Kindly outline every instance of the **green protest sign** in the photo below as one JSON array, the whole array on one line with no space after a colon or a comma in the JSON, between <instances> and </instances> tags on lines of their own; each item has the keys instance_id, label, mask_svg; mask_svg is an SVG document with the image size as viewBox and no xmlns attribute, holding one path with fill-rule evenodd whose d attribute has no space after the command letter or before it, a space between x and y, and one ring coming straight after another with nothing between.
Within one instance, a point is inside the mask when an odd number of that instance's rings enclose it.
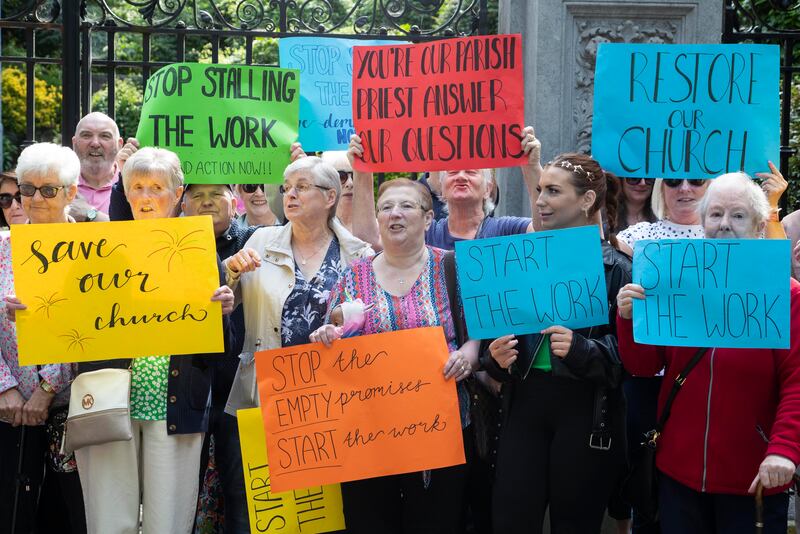
<instances>
[{"instance_id":1,"label":"green protest sign","mask_svg":"<svg viewBox=\"0 0 800 534\"><path fill-rule=\"evenodd\" d=\"M282 174L290 159L290 145L298 138L299 94L299 74L297 70L250 66L185 63L176 63L162 68L150 77L144 92L142 109L137 134L141 146L155 146L170 149L180 156L186 183L277 183L282 181Z\"/></svg>"}]
</instances>

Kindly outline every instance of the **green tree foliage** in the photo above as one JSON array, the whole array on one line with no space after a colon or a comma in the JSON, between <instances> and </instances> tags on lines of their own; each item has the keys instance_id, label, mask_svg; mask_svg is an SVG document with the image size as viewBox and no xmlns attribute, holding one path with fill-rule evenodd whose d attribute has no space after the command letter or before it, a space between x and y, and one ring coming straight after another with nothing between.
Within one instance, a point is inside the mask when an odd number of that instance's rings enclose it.
<instances>
[{"instance_id":1,"label":"green tree foliage","mask_svg":"<svg viewBox=\"0 0 800 534\"><path fill-rule=\"evenodd\" d=\"M142 91L139 84L124 78L115 82L115 120L120 130L120 134L124 139L135 136L138 125L142 103ZM106 86L93 95L92 104L92 110L110 114L108 106L108 92Z\"/></svg>"}]
</instances>

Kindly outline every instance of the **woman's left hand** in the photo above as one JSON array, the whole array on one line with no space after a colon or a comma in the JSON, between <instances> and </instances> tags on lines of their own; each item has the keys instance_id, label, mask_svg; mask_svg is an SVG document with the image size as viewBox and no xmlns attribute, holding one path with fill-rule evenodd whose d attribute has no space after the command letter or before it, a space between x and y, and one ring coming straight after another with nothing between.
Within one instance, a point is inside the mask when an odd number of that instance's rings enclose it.
<instances>
[{"instance_id":1,"label":"woman's left hand","mask_svg":"<svg viewBox=\"0 0 800 534\"><path fill-rule=\"evenodd\" d=\"M795 472L796 468L795 464L789 459L779 455L771 454L766 457L759 466L759 470L748 491L750 494L755 493L759 479L765 489L776 488L781 487L790 483Z\"/></svg>"},{"instance_id":2,"label":"woman's left hand","mask_svg":"<svg viewBox=\"0 0 800 534\"><path fill-rule=\"evenodd\" d=\"M445 380L455 377L456 381L460 381L468 377L472 371L472 367L470 363L460 350L454 350L450 355L444 367Z\"/></svg>"},{"instance_id":3,"label":"woman's left hand","mask_svg":"<svg viewBox=\"0 0 800 534\"><path fill-rule=\"evenodd\" d=\"M572 343L573 337L573 331L563 326L553 326L541 331L541 334L546 335L550 334L550 348L552 354L560 358L564 358L568 353Z\"/></svg>"},{"instance_id":4,"label":"woman's left hand","mask_svg":"<svg viewBox=\"0 0 800 534\"><path fill-rule=\"evenodd\" d=\"M757 173L756 176L765 180L761 186L768 199L770 207L774 208L778 207L779 200L788 187L788 182L782 175L778 168L771 162L768 162L770 173Z\"/></svg>"},{"instance_id":5,"label":"woman's left hand","mask_svg":"<svg viewBox=\"0 0 800 534\"><path fill-rule=\"evenodd\" d=\"M222 306L222 315L229 315L234 310L234 293L227 285L223 285L215 290L215 291L211 298L211 301L220 302Z\"/></svg>"},{"instance_id":6,"label":"woman's left hand","mask_svg":"<svg viewBox=\"0 0 800 534\"><path fill-rule=\"evenodd\" d=\"M45 392L41 387L37 387L31 396L26 402L22 409L22 425L29 426L43 425L46 421L50 405L55 394Z\"/></svg>"},{"instance_id":7,"label":"woman's left hand","mask_svg":"<svg viewBox=\"0 0 800 534\"><path fill-rule=\"evenodd\" d=\"M290 161L292 163L301 158L306 157L306 154L302 148L301 144L298 142L296 142L291 145L290 150Z\"/></svg>"},{"instance_id":8,"label":"woman's left hand","mask_svg":"<svg viewBox=\"0 0 800 534\"><path fill-rule=\"evenodd\" d=\"M311 343L319 342L323 343L326 347L330 347L333 342L334 341L341 338L343 334L343 328L339 326L335 326L332 324L328 324L322 326L309 335L309 339Z\"/></svg>"}]
</instances>

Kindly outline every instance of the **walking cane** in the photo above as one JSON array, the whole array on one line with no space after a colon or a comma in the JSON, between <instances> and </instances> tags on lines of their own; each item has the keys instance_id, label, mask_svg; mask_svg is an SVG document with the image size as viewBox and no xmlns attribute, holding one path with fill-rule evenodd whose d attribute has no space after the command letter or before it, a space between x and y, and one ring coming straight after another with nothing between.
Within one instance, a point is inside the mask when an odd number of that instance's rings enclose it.
<instances>
[{"instance_id":1,"label":"walking cane","mask_svg":"<svg viewBox=\"0 0 800 534\"><path fill-rule=\"evenodd\" d=\"M23 478L23 466L26 430L26 426L22 425L20 433L18 461L16 477L16 482L14 496L14 500L11 523L11 534L16 534L16 527L19 498L20 488Z\"/></svg>"},{"instance_id":2,"label":"walking cane","mask_svg":"<svg viewBox=\"0 0 800 534\"><path fill-rule=\"evenodd\" d=\"M764 488L760 480L759 480L756 487L755 496L755 528L756 534L762 534L764 525L763 518L763 492Z\"/></svg>"}]
</instances>

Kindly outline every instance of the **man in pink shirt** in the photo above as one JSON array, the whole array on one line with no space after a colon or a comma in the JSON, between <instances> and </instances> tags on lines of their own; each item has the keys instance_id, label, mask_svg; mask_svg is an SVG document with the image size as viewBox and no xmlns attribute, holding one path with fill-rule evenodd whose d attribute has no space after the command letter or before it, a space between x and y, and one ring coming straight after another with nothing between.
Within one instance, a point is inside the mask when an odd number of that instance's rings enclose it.
<instances>
[{"instance_id":1,"label":"man in pink shirt","mask_svg":"<svg viewBox=\"0 0 800 534\"><path fill-rule=\"evenodd\" d=\"M116 161L117 154L123 146L123 140L120 136L117 124L108 116L99 112L92 112L83 117L79 122L72 140L73 148L80 160L81 166L78 188L80 195L97 211L107 214L109 209L109 203L113 185L118 179L119 171ZM92 214L88 213L89 220L93 220Z\"/></svg>"}]
</instances>

